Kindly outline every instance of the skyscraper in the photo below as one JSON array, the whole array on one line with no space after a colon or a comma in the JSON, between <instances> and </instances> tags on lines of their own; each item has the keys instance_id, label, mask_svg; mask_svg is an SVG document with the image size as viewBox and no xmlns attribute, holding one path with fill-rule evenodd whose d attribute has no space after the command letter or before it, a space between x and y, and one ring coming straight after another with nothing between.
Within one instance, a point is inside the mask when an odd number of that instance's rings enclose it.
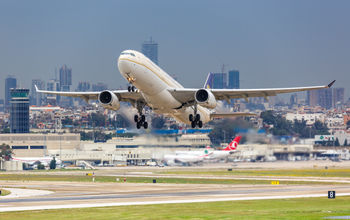
<instances>
[{"instance_id":1,"label":"skyscraper","mask_svg":"<svg viewBox=\"0 0 350 220\"><path fill-rule=\"evenodd\" d=\"M311 91L307 91L307 102L309 106L315 106L319 104L319 95L318 90L309 90Z\"/></svg>"},{"instance_id":2,"label":"skyscraper","mask_svg":"<svg viewBox=\"0 0 350 220\"><path fill-rule=\"evenodd\" d=\"M345 89L343 88L333 88L333 93L332 91L333 98L332 96L333 107L335 107L337 103L343 104L344 102L344 95Z\"/></svg>"},{"instance_id":3,"label":"skyscraper","mask_svg":"<svg viewBox=\"0 0 350 220\"><path fill-rule=\"evenodd\" d=\"M91 86L90 82L79 82L78 84L77 91L83 92L85 91L89 91L91 87Z\"/></svg>"},{"instance_id":4,"label":"skyscraper","mask_svg":"<svg viewBox=\"0 0 350 220\"><path fill-rule=\"evenodd\" d=\"M229 74L228 81L228 88L231 89L238 89L240 88L240 84L239 71L237 70L230 70L228 74Z\"/></svg>"},{"instance_id":5,"label":"skyscraper","mask_svg":"<svg viewBox=\"0 0 350 220\"><path fill-rule=\"evenodd\" d=\"M35 86L36 86L40 89L44 90L45 88L45 82L43 80L39 79L33 79L32 82L32 87L30 93L30 103L31 105L35 105L39 106L42 105L43 99L43 94L39 93L36 92Z\"/></svg>"},{"instance_id":6,"label":"skyscraper","mask_svg":"<svg viewBox=\"0 0 350 220\"><path fill-rule=\"evenodd\" d=\"M52 91L60 91L59 82L59 81L52 79L47 83L47 90ZM54 106L58 104L59 100L59 97L61 96L53 95L46 95L46 100L47 104L54 105Z\"/></svg>"},{"instance_id":7,"label":"skyscraper","mask_svg":"<svg viewBox=\"0 0 350 220\"><path fill-rule=\"evenodd\" d=\"M4 112L5 108L4 107L4 100L2 99L0 99L0 112Z\"/></svg>"},{"instance_id":8,"label":"skyscraper","mask_svg":"<svg viewBox=\"0 0 350 220\"><path fill-rule=\"evenodd\" d=\"M317 90L319 94L319 104L320 106L325 108L328 109L332 108L332 89L330 88L326 89Z\"/></svg>"},{"instance_id":9,"label":"skyscraper","mask_svg":"<svg viewBox=\"0 0 350 220\"><path fill-rule=\"evenodd\" d=\"M67 67L68 66L64 65L59 69L59 77L60 87L60 91L70 91L70 87L72 84L72 69Z\"/></svg>"},{"instance_id":10,"label":"skyscraper","mask_svg":"<svg viewBox=\"0 0 350 220\"><path fill-rule=\"evenodd\" d=\"M314 106L318 105L327 109L328 109L332 108L333 104L332 97L333 99L332 90L331 88L327 88L329 89L312 90L308 91L307 94L308 102L309 106Z\"/></svg>"},{"instance_id":11,"label":"skyscraper","mask_svg":"<svg viewBox=\"0 0 350 220\"><path fill-rule=\"evenodd\" d=\"M104 83L100 82L96 83L98 84L93 84L92 87L92 91L101 91L106 90L108 89L108 85Z\"/></svg>"},{"instance_id":12,"label":"skyscraper","mask_svg":"<svg viewBox=\"0 0 350 220\"><path fill-rule=\"evenodd\" d=\"M29 89L20 89L12 88L10 91L11 98L10 105L11 103L10 114L10 127L11 133L29 133Z\"/></svg>"},{"instance_id":13,"label":"skyscraper","mask_svg":"<svg viewBox=\"0 0 350 220\"><path fill-rule=\"evenodd\" d=\"M17 82L16 78L12 76L8 76L5 80L5 110L8 110L10 106L11 94L10 95L11 88L16 88L17 86Z\"/></svg>"},{"instance_id":14,"label":"skyscraper","mask_svg":"<svg viewBox=\"0 0 350 220\"><path fill-rule=\"evenodd\" d=\"M156 64L158 65L158 43L154 42L151 36L150 41L145 41L142 45L142 53Z\"/></svg>"},{"instance_id":15,"label":"skyscraper","mask_svg":"<svg viewBox=\"0 0 350 220\"><path fill-rule=\"evenodd\" d=\"M212 74L212 88L215 89L223 89L227 87L227 73L209 73Z\"/></svg>"},{"instance_id":16,"label":"skyscraper","mask_svg":"<svg viewBox=\"0 0 350 220\"><path fill-rule=\"evenodd\" d=\"M67 67L68 66L64 65L59 69L60 92L61 91L70 91L70 87L72 84L72 69ZM71 97L61 97L60 96L59 101L60 106L72 106L73 101Z\"/></svg>"}]
</instances>

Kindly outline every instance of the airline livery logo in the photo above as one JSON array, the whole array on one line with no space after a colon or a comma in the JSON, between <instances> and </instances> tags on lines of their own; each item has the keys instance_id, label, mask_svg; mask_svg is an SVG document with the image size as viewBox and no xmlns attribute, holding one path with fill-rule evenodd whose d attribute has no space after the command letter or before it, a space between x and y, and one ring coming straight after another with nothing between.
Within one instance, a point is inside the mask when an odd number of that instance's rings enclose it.
<instances>
[{"instance_id":1,"label":"airline livery logo","mask_svg":"<svg viewBox=\"0 0 350 220\"><path fill-rule=\"evenodd\" d=\"M237 136L224 150L228 150L232 151L230 150L234 150L236 149L241 138L241 136Z\"/></svg>"}]
</instances>

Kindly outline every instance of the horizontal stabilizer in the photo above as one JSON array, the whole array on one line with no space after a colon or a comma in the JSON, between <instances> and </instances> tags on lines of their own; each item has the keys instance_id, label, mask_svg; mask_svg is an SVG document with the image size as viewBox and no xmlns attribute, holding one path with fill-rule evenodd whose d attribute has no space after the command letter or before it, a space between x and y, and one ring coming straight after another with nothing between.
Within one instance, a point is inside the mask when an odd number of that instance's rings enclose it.
<instances>
[{"instance_id":1,"label":"horizontal stabilizer","mask_svg":"<svg viewBox=\"0 0 350 220\"><path fill-rule=\"evenodd\" d=\"M211 119L218 118L228 118L232 117L247 116L257 116L257 115L253 113L239 112L236 112L232 113L213 113L210 115Z\"/></svg>"}]
</instances>

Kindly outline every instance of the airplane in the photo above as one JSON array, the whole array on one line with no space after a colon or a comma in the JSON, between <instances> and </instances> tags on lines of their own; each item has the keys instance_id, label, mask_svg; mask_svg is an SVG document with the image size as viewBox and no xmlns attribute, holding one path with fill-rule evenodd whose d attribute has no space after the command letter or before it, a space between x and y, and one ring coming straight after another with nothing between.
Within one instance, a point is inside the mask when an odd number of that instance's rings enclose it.
<instances>
[{"instance_id":1,"label":"airplane","mask_svg":"<svg viewBox=\"0 0 350 220\"><path fill-rule=\"evenodd\" d=\"M204 161L204 159L210 155L209 151L206 148L203 152L202 150L201 153L189 154L180 154L176 153L175 155L173 154L164 155L164 159L163 157L164 162L168 165L185 164L191 164L198 163Z\"/></svg>"},{"instance_id":2,"label":"airplane","mask_svg":"<svg viewBox=\"0 0 350 220\"><path fill-rule=\"evenodd\" d=\"M263 97L267 100L269 96L274 96L278 94L320 89L329 88L334 84L335 80L327 85L304 87L280 88L254 89L212 89L207 87L201 88L185 88L158 66L143 54L134 50L124 50L120 55L117 61L119 72L129 83L128 90L109 90L94 92L87 91L87 92L54 91L40 90L35 86L36 92L48 94L82 98L87 102L91 99L97 99L105 109L117 111L120 107L120 102L126 102L130 103L137 109L138 113L134 117L137 129L143 128L147 130L148 126L143 110L146 105L155 112L173 117L178 121L189 125L193 128L197 127L201 128L206 123L215 118L222 118L240 116L255 116L255 114L242 112L222 113L217 113L214 110L219 100L225 100L229 103L231 99L243 98L248 101L248 97Z\"/></svg>"},{"instance_id":3,"label":"airplane","mask_svg":"<svg viewBox=\"0 0 350 220\"><path fill-rule=\"evenodd\" d=\"M236 150L241 139L241 136L236 136L224 149L220 150L212 150L208 145L207 149L206 147L208 156L204 157L205 160L217 160L224 159L226 158ZM201 151L176 151L175 153L178 155L187 155L198 156L203 154L203 152Z\"/></svg>"},{"instance_id":4,"label":"airplane","mask_svg":"<svg viewBox=\"0 0 350 220\"><path fill-rule=\"evenodd\" d=\"M45 157L12 157L12 160L15 161L20 161L27 164L31 166L38 162L38 161L45 166L48 166L50 163L54 158L54 157L47 156ZM56 158L55 157L56 163L56 165L61 165L62 163L62 161Z\"/></svg>"}]
</instances>

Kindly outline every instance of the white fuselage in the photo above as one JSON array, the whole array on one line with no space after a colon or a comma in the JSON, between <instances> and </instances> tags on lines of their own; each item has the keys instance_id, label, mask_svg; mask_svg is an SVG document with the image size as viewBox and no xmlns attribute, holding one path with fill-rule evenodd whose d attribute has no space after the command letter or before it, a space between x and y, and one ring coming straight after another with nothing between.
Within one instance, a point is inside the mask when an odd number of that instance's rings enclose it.
<instances>
[{"instance_id":1,"label":"white fuselage","mask_svg":"<svg viewBox=\"0 0 350 220\"><path fill-rule=\"evenodd\" d=\"M131 50L127 50L122 52L118 60L118 67L120 72L123 77L137 88L147 103L156 113L163 114L167 114L184 123L190 124L189 115L195 113L192 107L185 107L179 108L184 104L177 101L169 91L169 89L183 88L183 86L176 81L144 55L136 51ZM202 106L198 106L198 113L203 123L210 121L210 111Z\"/></svg>"},{"instance_id":2,"label":"white fuselage","mask_svg":"<svg viewBox=\"0 0 350 220\"><path fill-rule=\"evenodd\" d=\"M39 161L40 162L44 165L47 166L53 159L53 157L13 157L12 160L15 161L20 161L27 164L32 165L37 162ZM56 164L61 164L61 161L57 159L54 160L56 160Z\"/></svg>"},{"instance_id":3,"label":"white fuselage","mask_svg":"<svg viewBox=\"0 0 350 220\"><path fill-rule=\"evenodd\" d=\"M216 150L214 150L210 149L206 151L207 152L205 153L209 155L203 159L212 160L224 159L228 157L231 153L230 151ZM203 151L176 151L176 155L187 155L198 156L203 154Z\"/></svg>"}]
</instances>

